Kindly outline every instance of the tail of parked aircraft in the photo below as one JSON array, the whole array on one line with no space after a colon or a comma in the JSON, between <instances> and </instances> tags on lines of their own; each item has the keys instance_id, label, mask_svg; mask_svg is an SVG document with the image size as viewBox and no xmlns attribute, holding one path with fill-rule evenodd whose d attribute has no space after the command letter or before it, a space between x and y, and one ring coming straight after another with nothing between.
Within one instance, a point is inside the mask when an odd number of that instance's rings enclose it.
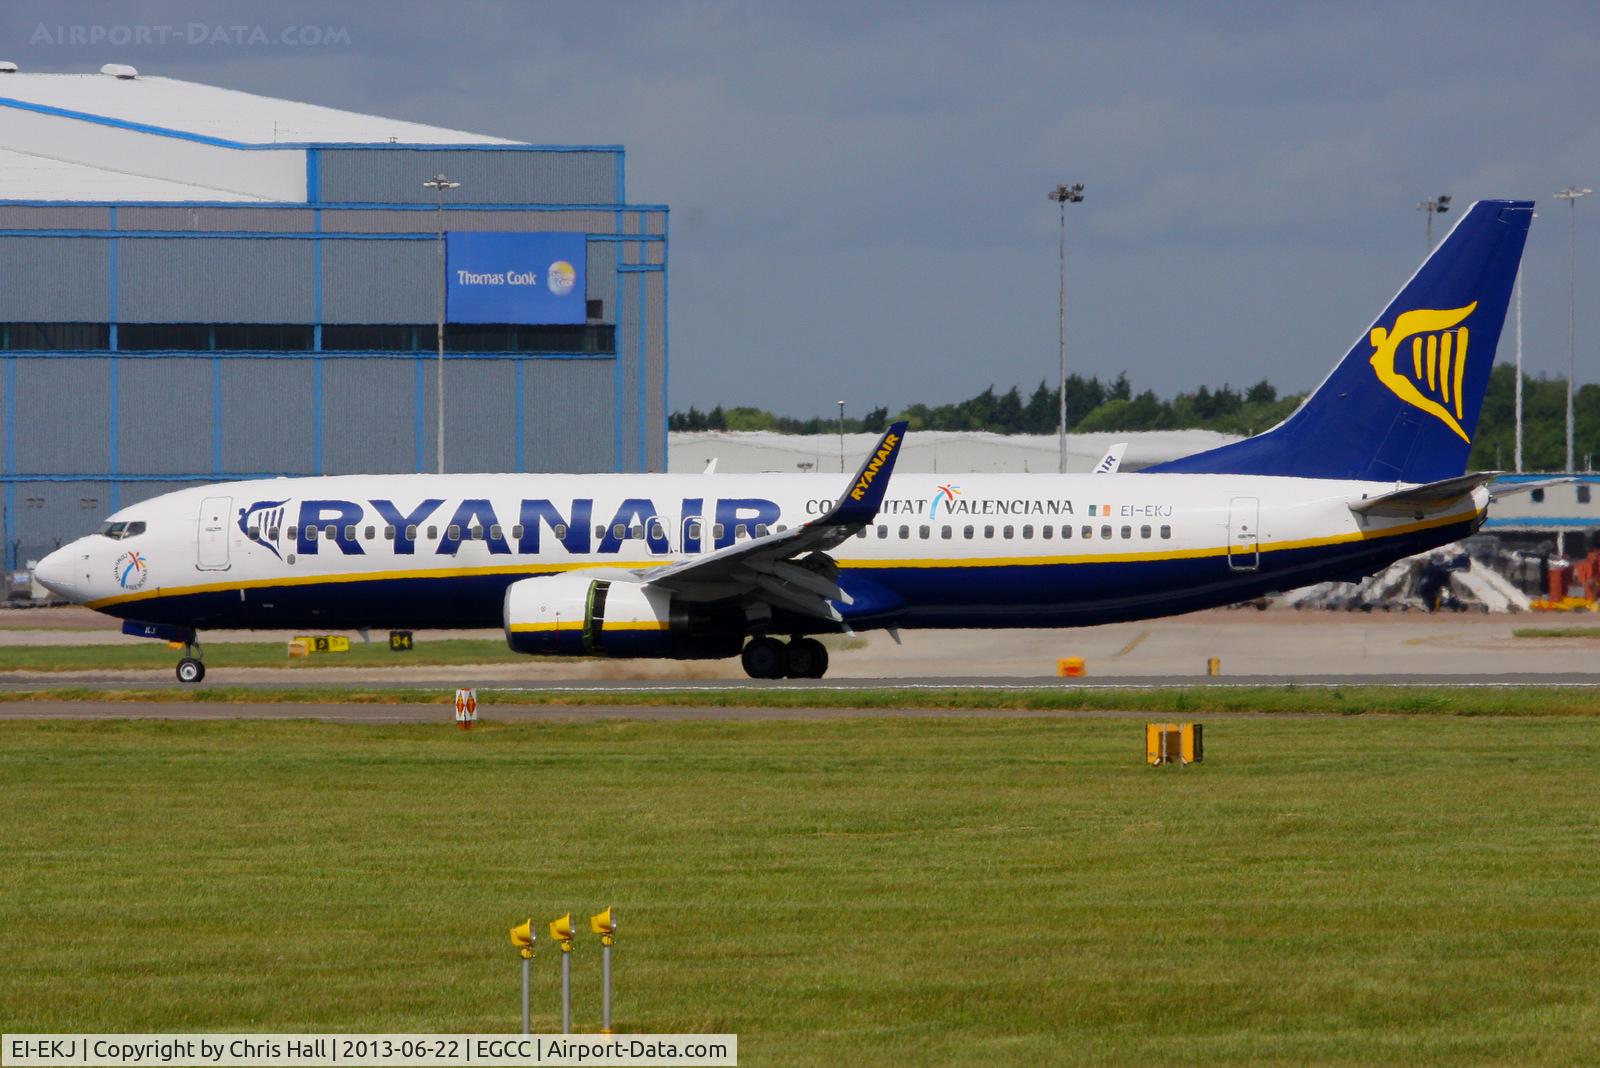
<instances>
[{"instance_id":1,"label":"tail of parked aircraft","mask_svg":"<svg viewBox=\"0 0 1600 1068\"><path fill-rule=\"evenodd\" d=\"M1284 422L1259 436L1149 468L1153 472L1224 473L1423 483L1459 476L1464 472L1533 211L1533 201L1477 201L1321 385Z\"/></svg>"}]
</instances>

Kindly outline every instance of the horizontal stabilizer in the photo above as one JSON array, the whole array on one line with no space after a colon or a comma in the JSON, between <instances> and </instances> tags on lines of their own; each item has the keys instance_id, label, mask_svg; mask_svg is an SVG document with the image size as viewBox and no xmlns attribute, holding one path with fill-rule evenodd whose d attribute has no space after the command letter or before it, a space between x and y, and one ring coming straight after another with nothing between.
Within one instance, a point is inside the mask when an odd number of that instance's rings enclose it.
<instances>
[{"instance_id":1,"label":"horizontal stabilizer","mask_svg":"<svg viewBox=\"0 0 1600 1068\"><path fill-rule=\"evenodd\" d=\"M1436 510L1468 496L1475 490L1501 476L1505 472L1476 472L1350 502L1350 510L1361 515L1388 516L1412 516Z\"/></svg>"},{"instance_id":2,"label":"horizontal stabilizer","mask_svg":"<svg viewBox=\"0 0 1600 1068\"><path fill-rule=\"evenodd\" d=\"M1498 500L1509 496L1576 482L1577 478L1570 476L1520 482L1509 482L1494 486L1492 490L1491 500Z\"/></svg>"}]
</instances>

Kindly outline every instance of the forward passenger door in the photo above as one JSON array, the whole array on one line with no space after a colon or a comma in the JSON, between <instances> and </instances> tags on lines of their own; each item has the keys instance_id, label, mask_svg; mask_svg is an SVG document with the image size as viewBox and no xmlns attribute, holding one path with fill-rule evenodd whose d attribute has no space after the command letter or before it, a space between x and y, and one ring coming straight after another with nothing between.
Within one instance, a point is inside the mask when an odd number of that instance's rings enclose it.
<instances>
[{"instance_id":1,"label":"forward passenger door","mask_svg":"<svg viewBox=\"0 0 1600 1068\"><path fill-rule=\"evenodd\" d=\"M206 497L202 502L197 519L197 568L201 570L225 570L229 568L229 523L232 506L232 497Z\"/></svg>"}]
</instances>

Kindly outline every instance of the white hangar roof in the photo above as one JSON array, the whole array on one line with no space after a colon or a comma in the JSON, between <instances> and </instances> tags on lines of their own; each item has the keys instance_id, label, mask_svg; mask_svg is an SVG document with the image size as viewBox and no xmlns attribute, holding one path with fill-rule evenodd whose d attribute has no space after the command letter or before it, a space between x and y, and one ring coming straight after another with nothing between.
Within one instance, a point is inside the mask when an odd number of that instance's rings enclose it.
<instances>
[{"instance_id":1,"label":"white hangar roof","mask_svg":"<svg viewBox=\"0 0 1600 1068\"><path fill-rule=\"evenodd\" d=\"M51 201L305 201L307 144L509 145L520 142L161 77L15 72L0 67L0 199Z\"/></svg>"}]
</instances>

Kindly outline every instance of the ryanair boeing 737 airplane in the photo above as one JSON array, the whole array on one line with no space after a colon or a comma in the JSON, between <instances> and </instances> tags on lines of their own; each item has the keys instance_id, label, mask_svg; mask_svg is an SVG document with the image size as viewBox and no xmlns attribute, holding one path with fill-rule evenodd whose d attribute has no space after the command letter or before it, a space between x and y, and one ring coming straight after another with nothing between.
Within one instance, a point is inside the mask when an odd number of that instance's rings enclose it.
<instances>
[{"instance_id":1,"label":"ryanair boeing 737 airplane","mask_svg":"<svg viewBox=\"0 0 1600 1068\"><path fill-rule=\"evenodd\" d=\"M1466 474L1466 463L1534 205L1523 200L1476 203L1325 380L1287 420L1261 435L1135 473L932 476L893 473L907 425L892 425L849 483L823 475L391 475L290 478L220 484L174 492L122 509L99 531L52 552L35 576L56 594L122 619L127 633L186 643L179 680L204 678L196 632L208 628L503 628L512 649L532 654L741 659L752 678L822 677L828 663L819 634L895 628L1068 627L1171 615L1328 580L1354 580L1475 531L1484 519L1492 473Z\"/></svg>"}]
</instances>

